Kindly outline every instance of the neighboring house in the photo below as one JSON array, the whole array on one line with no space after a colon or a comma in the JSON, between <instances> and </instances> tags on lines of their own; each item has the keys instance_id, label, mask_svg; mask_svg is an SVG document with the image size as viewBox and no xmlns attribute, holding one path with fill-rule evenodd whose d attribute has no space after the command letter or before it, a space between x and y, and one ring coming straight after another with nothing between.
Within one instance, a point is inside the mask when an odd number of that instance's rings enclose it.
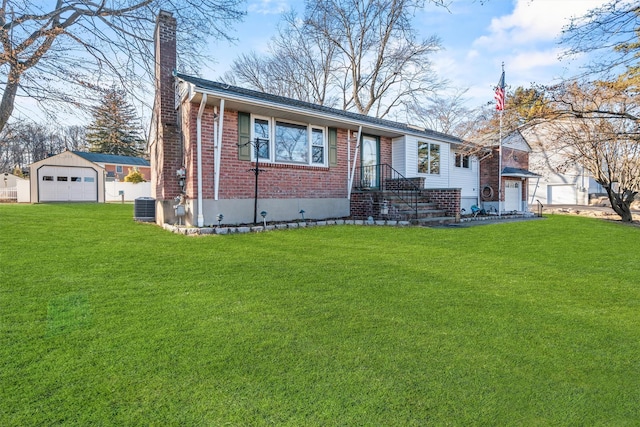
<instances>
[{"instance_id":1,"label":"neighboring house","mask_svg":"<svg viewBox=\"0 0 640 427\"><path fill-rule=\"evenodd\" d=\"M11 173L5 172L0 175L0 188L6 189L7 188L15 187L17 184L17 180L21 178Z\"/></svg>"},{"instance_id":2,"label":"neighboring house","mask_svg":"<svg viewBox=\"0 0 640 427\"><path fill-rule=\"evenodd\" d=\"M111 181L117 184L115 177L119 173L123 173L121 180L127 175L131 168L138 168L143 175L150 179L150 167L148 161L134 157L72 151L67 151L47 158L30 165L30 201L34 203L45 202L105 202L105 200L121 200L119 189L110 184L110 190L113 194L106 198L106 182ZM149 188L142 195L137 191L128 190L121 194L127 196L124 200L131 200L131 195L149 196ZM109 170L113 171L115 176L111 176Z\"/></svg>"},{"instance_id":3,"label":"neighboring house","mask_svg":"<svg viewBox=\"0 0 640 427\"><path fill-rule=\"evenodd\" d=\"M544 205L564 204L579 205L588 205L593 197L606 195L605 189L595 181L588 171L582 166L570 160L567 155L566 148L554 148L552 141L553 136L546 130L544 125L540 125L522 132L533 150L530 156L530 169L541 176L539 180L533 180L529 182L530 203L532 204L538 201Z\"/></svg>"},{"instance_id":4,"label":"neighboring house","mask_svg":"<svg viewBox=\"0 0 640 427\"><path fill-rule=\"evenodd\" d=\"M455 155L464 142L452 136L403 124L232 86L173 72L176 66L176 22L170 13L160 12L156 30L156 93L149 149L152 171L152 195L156 200L156 222L173 223L182 220L188 225L203 226L253 222L257 212L266 211L268 221L285 221L304 218L310 219L341 218L407 219L428 208L453 218L460 212L462 195L466 203L478 203L478 167L476 158ZM183 210L176 208L177 199L182 199L185 213L184 219L175 216Z\"/></svg>"},{"instance_id":5,"label":"neighboring house","mask_svg":"<svg viewBox=\"0 0 640 427\"><path fill-rule=\"evenodd\" d=\"M528 212L528 202L529 196L528 191L530 181L538 181L539 175L529 170L529 157L531 148L520 132L516 131L502 138L502 144L490 144L487 148L488 153L481 158L480 165L480 189L481 207L489 212Z\"/></svg>"},{"instance_id":6,"label":"neighboring house","mask_svg":"<svg viewBox=\"0 0 640 427\"><path fill-rule=\"evenodd\" d=\"M124 178L128 175L131 170L136 169L141 173L145 181L151 181L150 162L144 158L128 156L87 152L72 151L85 159L97 164L104 168L106 172L106 181L124 181Z\"/></svg>"}]
</instances>

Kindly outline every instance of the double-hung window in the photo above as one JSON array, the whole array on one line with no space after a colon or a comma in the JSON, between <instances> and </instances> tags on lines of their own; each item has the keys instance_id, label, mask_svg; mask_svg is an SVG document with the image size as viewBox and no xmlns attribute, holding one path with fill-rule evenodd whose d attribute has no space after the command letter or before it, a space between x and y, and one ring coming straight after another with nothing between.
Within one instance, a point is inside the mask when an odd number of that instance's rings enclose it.
<instances>
[{"instance_id":1,"label":"double-hung window","mask_svg":"<svg viewBox=\"0 0 640 427\"><path fill-rule=\"evenodd\" d=\"M255 117L254 120L254 125L253 127L254 135L253 141L258 146L253 147L254 152L251 157L255 157L255 152L257 151L259 158L269 160L270 158L270 152L269 148L270 144L270 129L269 120L264 118L259 118Z\"/></svg>"},{"instance_id":2,"label":"double-hung window","mask_svg":"<svg viewBox=\"0 0 640 427\"><path fill-rule=\"evenodd\" d=\"M326 161L327 140L325 128L306 124L289 122L272 118L252 116L252 128L253 134L250 139L259 147L257 151L260 159L268 162L294 164L319 165L325 165ZM254 145L251 157L255 159L256 149Z\"/></svg>"},{"instance_id":3,"label":"double-hung window","mask_svg":"<svg viewBox=\"0 0 640 427\"><path fill-rule=\"evenodd\" d=\"M461 153L455 153L455 167L464 168L470 168L470 165L469 156Z\"/></svg>"},{"instance_id":4,"label":"double-hung window","mask_svg":"<svg viewBox=\"0 0 640 427\"><path fill-rule=\"evenodd\" d=\"M426 174L440 174L440 145L438 144L423 142L418 142L418 172Z\"/></svg>"},{"instance_id":5,"label":"double-hung window","mask_svg":"<svg viewBox=\"0 0 640 427\"><path fill-rule=\"evenodd\" d=\"M325 144L324 129L317 127L312 127L311 130L312 159L311 159L313 164L324 164L325 152Z\"/></svg>"}]
</instances>

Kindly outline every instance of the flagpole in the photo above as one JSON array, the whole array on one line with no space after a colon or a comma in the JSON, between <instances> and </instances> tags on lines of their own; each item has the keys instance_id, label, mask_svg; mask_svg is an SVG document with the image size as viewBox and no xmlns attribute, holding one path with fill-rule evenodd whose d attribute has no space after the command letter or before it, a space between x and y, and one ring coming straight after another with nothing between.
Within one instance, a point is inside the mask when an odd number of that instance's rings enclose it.
<instances>
[{"instance_id":1,"label":"flagpole","mask_svg":"<svg viewBox=\"0 0 640 427\"><path fill-rule=\"evenodd\" d=\"M498 182L498 217L501 217L502 205L502 173L501 175L502 169L502 128L503 110L500 110L499 121L499 159Z\"/></svg>"},{"instance_id":2,"label":"flagpole","mask_svg":"<svg viewBox=\"0 0 640 427\"><path fill-rule=\"evenodd\" d=\"M505 96L504 62L502 62L502 73L498 84L497 93L499 92L499 95L496 99L497 103L497 107L500 113L499 118L499 146L498 155L499 159L498 178L498 217L501 217L502 207L502 201L503 197L502 192L502 133L503 115Z\"/></svg>"}]
</instances>

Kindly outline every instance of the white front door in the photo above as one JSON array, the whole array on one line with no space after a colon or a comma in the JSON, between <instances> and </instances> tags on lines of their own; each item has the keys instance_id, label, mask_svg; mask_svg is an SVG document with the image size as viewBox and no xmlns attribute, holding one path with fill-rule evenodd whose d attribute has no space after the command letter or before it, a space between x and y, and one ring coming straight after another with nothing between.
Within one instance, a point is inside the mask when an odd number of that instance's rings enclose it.
<instances>
[{"instance_id":1,"label":"white front door","mask_svg":"<svg viewBox=\"0 0 640 427\"><path fill-rule=\"evenodd\" d=\"M505 183L505 194L504 211L521 211L521 206L522 194L521 189L522 185L521 181L507 180Z\"/></svg>"}]
</instances>

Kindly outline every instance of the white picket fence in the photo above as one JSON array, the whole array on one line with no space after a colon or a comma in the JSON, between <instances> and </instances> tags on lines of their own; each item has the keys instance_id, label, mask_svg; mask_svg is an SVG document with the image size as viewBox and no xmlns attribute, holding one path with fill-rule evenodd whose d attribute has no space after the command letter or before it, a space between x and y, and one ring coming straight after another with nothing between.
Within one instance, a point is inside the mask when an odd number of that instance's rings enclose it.
<instances>
[{"instance_id":1,"label":"white picket fence","mask_svg":"<svg viewBox=\"0 0 640 427\"><path fill-rule=\"evenodd\" d=\"M4 188L0 188L0 200L7 200L16 201L17 199L17 187L6 187Z\"/></svg>"}]
</instances>

